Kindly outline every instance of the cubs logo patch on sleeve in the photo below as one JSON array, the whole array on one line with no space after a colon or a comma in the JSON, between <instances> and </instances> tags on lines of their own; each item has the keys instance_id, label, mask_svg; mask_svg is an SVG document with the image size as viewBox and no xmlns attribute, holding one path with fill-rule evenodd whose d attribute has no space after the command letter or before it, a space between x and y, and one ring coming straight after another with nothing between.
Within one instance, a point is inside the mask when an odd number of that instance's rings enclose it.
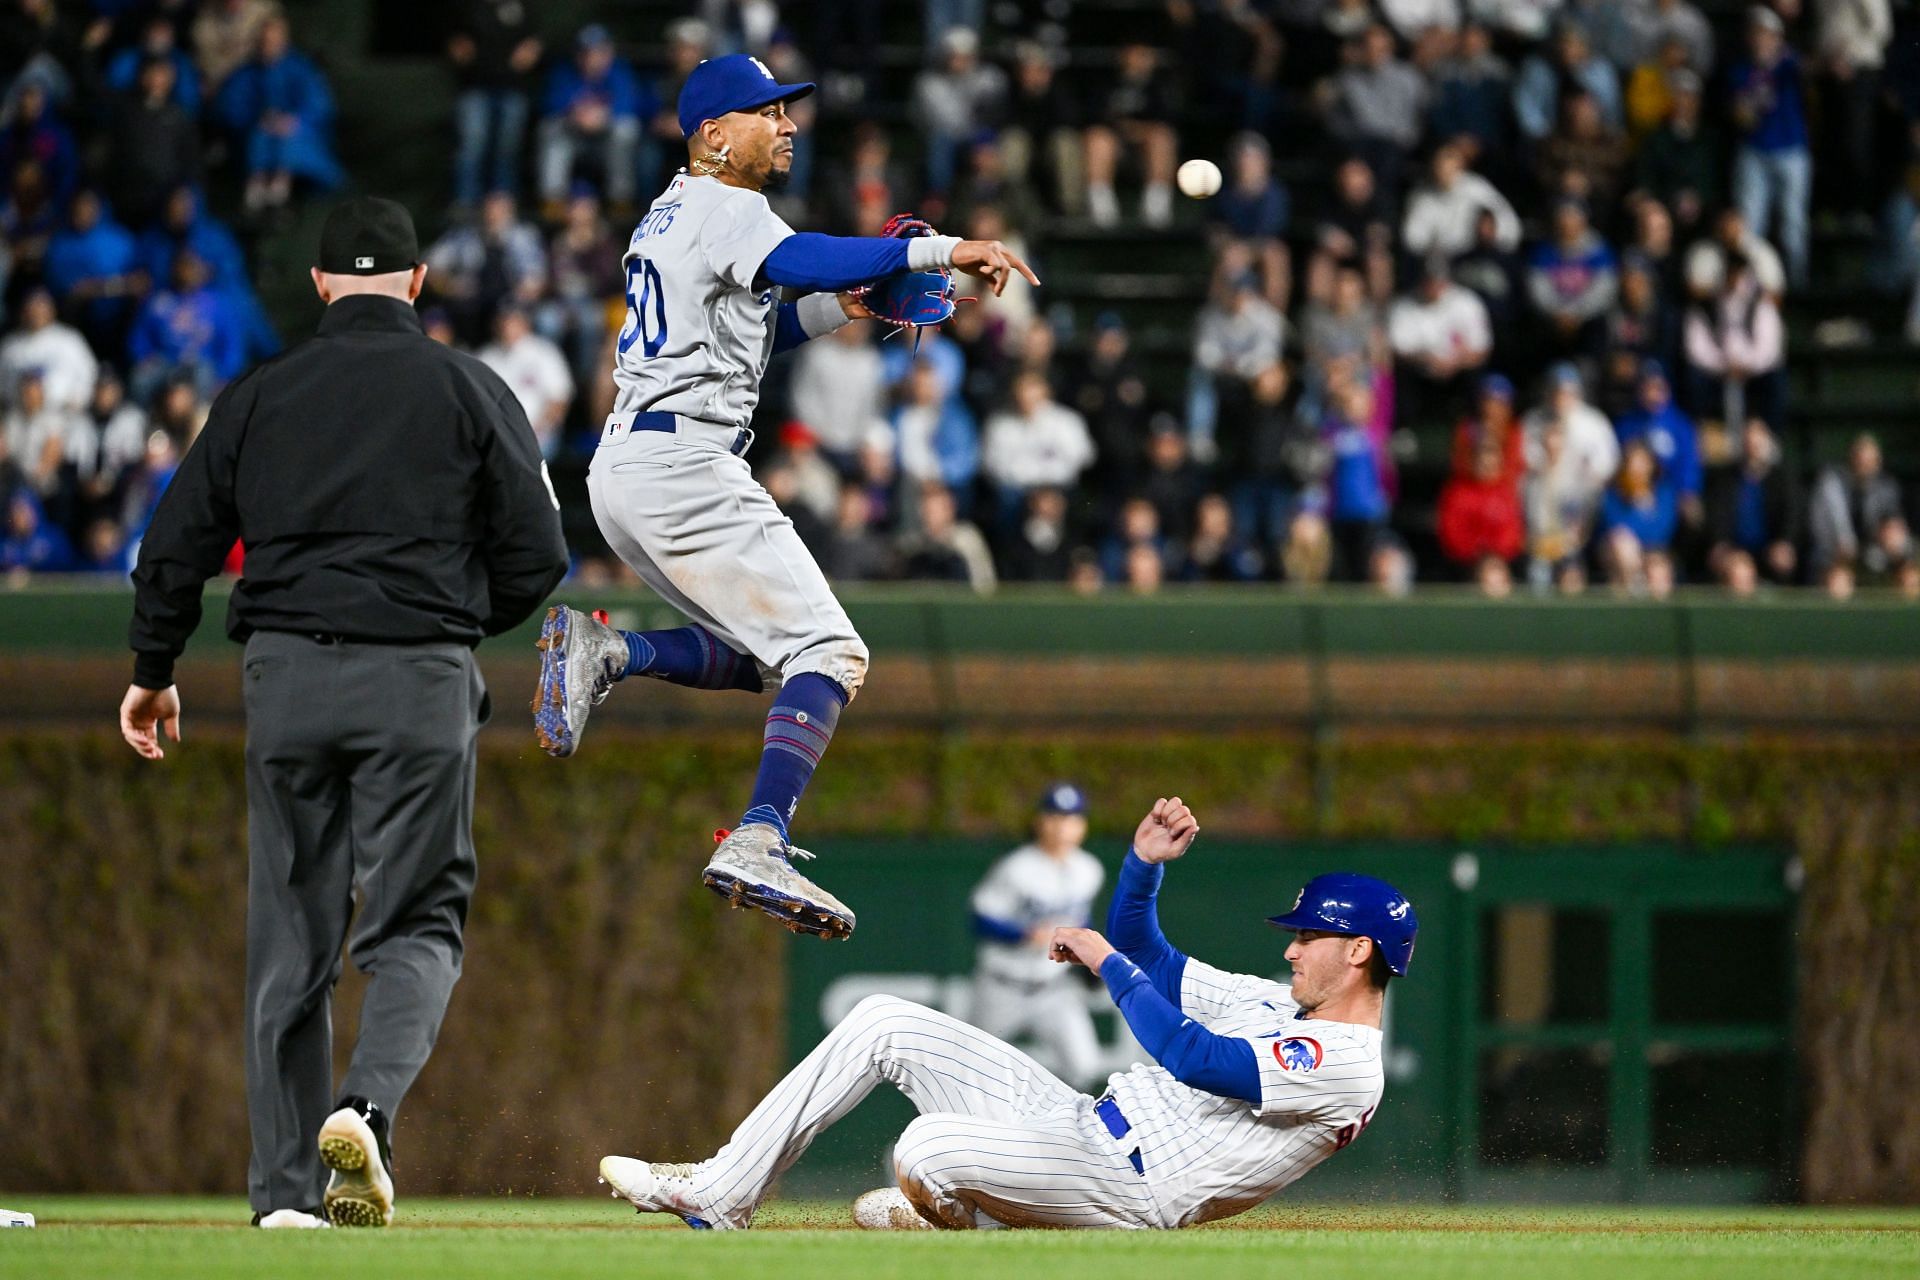
<instances>
[{"instance_id":1,"label":"cubs logo patch on sleeve","mask_svg":"<svg viewBox=\"0 0 1920 1280\"><path fill-rule=\"evenodd\" d=\"M1271 1050L1282 1069L1288 1071L1310 1072L1318 1067L1323 1059L1323 1050L1318 1041L1308 1037L1291 1037L1274 1043Z\"/></svg>"}]
</instances>

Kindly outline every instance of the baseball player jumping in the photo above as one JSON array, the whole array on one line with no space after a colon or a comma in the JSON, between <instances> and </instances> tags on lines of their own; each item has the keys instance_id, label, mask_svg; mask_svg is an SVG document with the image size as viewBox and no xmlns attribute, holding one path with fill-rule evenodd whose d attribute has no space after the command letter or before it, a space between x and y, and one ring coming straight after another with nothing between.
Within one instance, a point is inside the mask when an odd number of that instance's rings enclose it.
<instances>
[{"instance_id":1,"label":"baseball player jumping","mask_svg":"<svg viewBox=\"0 0 1920 1280\"><path fill-rule=\"evenodd\" d=\"M1316 877L1272 924L1295 935L1284 954L1293 969L1290 985L1224 972L1177 951L1159 930L1155 903L1164 865L1187 851L1199 829L1192 812L1177 798L1159 800L1139 826L1119 878L1104 937L1090 929L1060 928L1052 939L1054 958L1084 964L1102 977L1136 1037L1158 1063L1113 1075L1099 1099L1075 1092L1025 1054L967 1024L901 999L876 996L864 1001L753 1110L718 1154L695 1164L662 1164L609 1155L599 1165L602 1181L641 1211L675 1214L694 1227L745 1229L774 1178L802 1155L812 1140L884 1081L899 1088L921 1112L895 1143L898 1188L865 1193L854 1205L857 1224L882 1228L1010 1226L1176 1228L1233 1215L1254 1207L1354 1140L1368 1125L1382 1096L1381 1022L1386 984L1408 970L1418 925L1409 901L1385 882L1348 872Z\"/></svg>"},{"instance_id":2,"label":"baseball player jumping","mask_svg":"<svg viewBox=\"0 0 1920 1280\"><path fill-rule=\"evenodd\" d=\"M762 195L789 177L795 128L784 104L813 92L813 84L781 84L757 59L735 54L703 62L688 76L677 105L690 160L639 221L624 256L628 315L617 340L615 412L607 418L587 482L595 518L613 550L691 625L669 630L625 633L564 605L549 609L539 641L543 656L534 706L537 737L552 756L574 752L590 711L620 679L639 674L698 689L779 690L766 722L760 768L746 812L714 852L702 880L736 904L756 907L796 930L836 939L851 935L855 914L792 867L788 823L845 707L863 683L869 654L812 557L742 458L769 357L873 313L857 291L877 281L918 279L912 273L958 269L1001 291L1014 271L1039 283L1029 266L999 243L933 235L916 223L896 237L848 238L793 232ZM805 294L798 302L775 302L780 287Z\"/></svg>"},{"instance_id":3,"label":"baseball player jumping","mask_svg":"<svg viewBox=\"0 0 1920 1280\"><path fill-rule=\"evenodd\" d=\"M1081 846L1087 831L1087 798L1079 786L1059 781L1041 795L1031 840L996 861L971 895L973 922L979 942L969 1021L996 1039L1030 1036L1055 1072L1076 1087L1095 1076L1100 1047L1082 988L1068 970L1049 960L1052 939L1057 926L1091 924L1093 904L1105 881L1105 871L1098 859Z\"/></svg>"}]
</instances>

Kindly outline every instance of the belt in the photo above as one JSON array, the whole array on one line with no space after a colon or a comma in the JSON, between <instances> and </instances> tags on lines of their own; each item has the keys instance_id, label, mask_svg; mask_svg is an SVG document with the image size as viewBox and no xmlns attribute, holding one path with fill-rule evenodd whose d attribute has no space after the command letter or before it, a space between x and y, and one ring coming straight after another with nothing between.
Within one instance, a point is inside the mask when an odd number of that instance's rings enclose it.
<instances>
[{"instance_id":1,"label":"belt","mask_svg":"<svg viewBox=\"0 0 1920 1280\"><path fill-rule=\"evenodd\" d=\"M609 443L628 431L646 431L673 434L679 433L681 418L673 413L661 411L647 411L628 415L616 414L609 415L604 424L601 443ZM736 429L729 451L737 456L744 454L752 442L754 433L748 428ZM690 420L700 426L723 432L728 429L722 426Z\"/></svg>"},{"instance_id":2,"label":"belt","mask_svg":"<svg viewBox=\"0 0 1920 1280\"><path fill-rule=\"evenodd\" d=\"M1131 1125L1111 1095L1104 1095L1095 1103L1095 1112L1114 1139L1123 1139L1131 1132ZM1128 1158L1137 1174L1144 1176L1144 1164L1137 1144L1128 1154Z\"/></svg>"}]
</instances>

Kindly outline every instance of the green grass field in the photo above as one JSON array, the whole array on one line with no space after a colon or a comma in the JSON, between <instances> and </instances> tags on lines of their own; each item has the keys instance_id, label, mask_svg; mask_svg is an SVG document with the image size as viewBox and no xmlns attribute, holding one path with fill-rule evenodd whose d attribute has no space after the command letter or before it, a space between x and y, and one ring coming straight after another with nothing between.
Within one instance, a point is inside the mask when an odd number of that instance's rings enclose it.
<instances>
[{"instance_id":1,"label":"green grass field","mask_svg":"<svg viewBox=\"0 0 1920 1280\"><path fill-rule=\"evenodd\" d=\"M39 1229L0 1232L0 1277L40 1280L173 1277L213 1280L229 1277L458 1280L714 1276L718 1275L904 1277L921 1280L1012 1275L1057 1280L1301 1275L1318 1280L1471 1277L1475 1280L1580 1280L1587 1277L1794 1277L1913 1277L1920 1274L1920 1211L1761 1209L1686 1210L1292 1206L1267 1208L1234 1221L1180 1233L858 1233L848 1228L845 1205L802 1201L769 1205L753 1233L691 1232L668 1219L640 1218L608 1200L411 1200L393 1230L265 1233L246 1229L246 1208L238 1199L38 1197L5 1193L0 1205L37 1214Z\"/></svg>"}]
</instances>

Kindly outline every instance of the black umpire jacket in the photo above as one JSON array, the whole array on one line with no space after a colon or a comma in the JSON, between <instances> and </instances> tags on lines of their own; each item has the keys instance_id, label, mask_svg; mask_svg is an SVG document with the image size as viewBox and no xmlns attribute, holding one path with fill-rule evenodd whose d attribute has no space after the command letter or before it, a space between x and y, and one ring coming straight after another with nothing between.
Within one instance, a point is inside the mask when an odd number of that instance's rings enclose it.
<instances>
[{"instance_id":1,"label":"black umpire jacket","mask_svg":"<svg viewBox=\"0 0 1920 1280\"><path fill-rule=\"evenodd\" d=\"M328 305L315 336L234 381L216 398L204 428L163 496L139 550L130 641L136 655L134 684L161 689L172 683L172 665L200 620L203 583L219 570L236 538L245 546L244 572L231 597L227 630L236 641L264 629L391 643L458 641L470 644L522 622L563 576L568 562L555 498L525 413L505 383L483 363L427 338L413 306L388 296L352 295Z\"/></svg>"}]
</instances>

